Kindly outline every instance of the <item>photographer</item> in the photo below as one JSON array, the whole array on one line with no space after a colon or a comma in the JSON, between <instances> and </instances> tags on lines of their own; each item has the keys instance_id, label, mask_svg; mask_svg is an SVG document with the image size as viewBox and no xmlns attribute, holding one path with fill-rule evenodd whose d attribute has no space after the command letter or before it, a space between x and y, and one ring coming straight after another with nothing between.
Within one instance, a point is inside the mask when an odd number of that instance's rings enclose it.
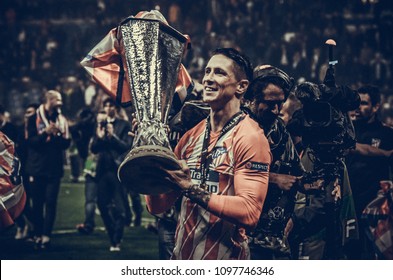
<instances>
[{"instance_id":1,"label":"photographer","mask_svg":"<svg viewBox=\"0 0 393 280\"><path fill-rule=\"evenodd\" d=\"M30 175L29 179L32 192L33 209L32 207L35 240L37 249L46 249L50 244L50 239L56 215L57 199L60 187L60 181L64 173L63 163L64 161L63 155L65 150L69 147L71 141L68 127L68 123L65 117L61 114L62 98L60 93L54 90L50 90L45 93L44 99L44 103L40 105L36 112L28 118L26 128L26 140L28 159L26 162L26 173Z\"/></svg>"},{"instance_id":2,"label":"photographer","mask_svg":"<svg viewBox=\"0 0 393 280\"><path fill-rule=\"evenodd\" d=\"M358 94L348 87L335 85L333 69L329 67L324 83L319 85L308 82L304 82L296 87L295 94L303 105L302 114L298 114L295 121L301 130L303 150L302 161L307 172L303 178L301 193L298 193L297 202L292 220L294 225L291 234L291 247L298 259L337 259L342 257L342 245L352 238L357 238L357 225L347 171L344 161L346 151L355 147L354 132L353 126L349 118L348 111L352 110L357 107L360 101Z\"/></svg>"},{"instance_id":3,"label":"photographer","mask_svg":"<svg viewBox=\"0 0 393 280\"><path fill-rule=\"evenodd\" d=\"M120 245L123 235L124 227L126 223L127 214L127 205L128 201L125 188L120 182L117 176L118 167L123 159L124 155L130 149L132 138L127 134L131 129L130 123L117 117L117 108L113 99L108 98L103 101L104 112L106 113L106 120L102 121L97 124L96 133L92 140L91 149L93 153L98 155L96 170L97 194L97 203L101 216L110 239L110 251L120 251Z\"/></svg>"},{"instance_id":4,"label":"photographer","mask_svg":"<svg viewBox=\"0 0 393 280\"><path fill-rule=\"evenodd\" d=\"M269 65L260 65L254 71L254 79L250 85L244 98L250 103L247 106L251 115L259 124L263 128L268 140L273 158L270 168L269 179L269 185L267 195L258 225L250 234L250 243L251 259L290 259L290 250L284 230L287 223L293 212L297 184L304 171L302 164L283 122L279 117L279 113L293 86L293 79L280 69Z\"/></svg>"}]
</instances>

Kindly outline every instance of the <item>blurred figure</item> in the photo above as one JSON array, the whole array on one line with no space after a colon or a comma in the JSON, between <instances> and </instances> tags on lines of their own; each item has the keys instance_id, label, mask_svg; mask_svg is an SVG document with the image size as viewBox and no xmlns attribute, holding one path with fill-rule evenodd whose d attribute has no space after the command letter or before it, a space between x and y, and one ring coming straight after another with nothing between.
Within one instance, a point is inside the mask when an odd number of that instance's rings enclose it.
<instances>
[{"instance_id":1,"label":"blurred figure","mask_svg":"<svg viewBox=\"0 0 393 280\"><path fill-rule=\"evenodd\" d=\"M44 94L44 101L33 115L28 118L26 128L26 138L28 158L26 165L26 171L29 175L29 182L31 185L33 204L33 213L34 233L36 240L36 249L46 249L50 244L51 235L56 216L57 200L60 187L60 182L64 172L63 164L64 162L64 152L69 146L71 142L67 119L61 114L62 99L61 95L58 91L50 90Z\"/></svg>"},{"instance_id":2,"label":"blurred figure","mask_svg":"<svg viewBox=\"0 0 393 280\"><path fill-rule=\"evenodd\" d=\"M0 130L0 207L0 232L14 224L14 220L22 213L26 200L26 196L24 191L22 179L19 172L20 168L20 163L18 158L15 153L15 147L13 142L4 134Z\"/></svg>"},{"instance_id":3,"label":"blurred figure","mask_svg":"<svg viewBox=\"0 0 393 280\"><path fill-rule=\"evenodd\" d=\"M106 121L107 115L105 111L100 111L97 115L96 119L94 119L94 115L90 108L85 108L79 112L79 119L74 128L74 136L73 136L77 146L79 155L82 161L83 167L85 191L85 219L83 223L76 225L78 231L83 234L88 234L92 233L95 227L95 214L97 198L97 189L96 172L97 156L90 151L91 140L95 133L95 130L98 124Z\"/></svg>"},{"instance_id":4,"label":"blurred figure","mask_svg":"<svg viewBox=\"0 0 393 280\"><path fill-rule=\"evenodd\" d=\"M93 82L95 81L89 80L89 83L84 92L84 97L85 105L91 107L93 107L93 102L96 97L97 93L97 85Z\"/></svg>"},{"instance_id":5,"label":"blurred figure","mask_svg":"<svg viewBox=\"0 0 393 280\"><path fill-rule=\"evenodd\" d=\"M122 240L124 229L129 211L128 201L125 188L120 182L117 176L117 170L125 155L130 150L132 138L127 133L132 130L129 122L122 120L117 117L117 107L114 100L108 98L103 101L103 107L106 114L106 119L97 124L96 132L93 138L91 146L91 151L98 156L96 170L97 192L97 203L99 210L110 240L110 251L120 251L120 244Z\"/></svg>"},{"instance_id":6,"label":"blurred figure","mask_svg":"<svg viewBox=\"0 0 393 280\"><path fill-rule=\"evenodd\" d=\"M286 126L289 122L290 122L294 113L298 110L302 108L302 104L301 103L292 92L288 96L288 97L283 104L281 109L280 112L280 117Z\"/></svg>"},{"instance_id":7,"label":"blurred figure","mask_svg":"<svg viewBox=\"0 0 393 280\"><path fill-rule=\"evenodd\" d=\"M370 69L370 73L372 77L374 83L379 86L383 86L384 83L391 78L391 72L390 64L388 60L384 58L380 52L376 52L373 59L370 62L370 66L369 64Z\"/></svg>"},{"instance_id":8,"label":"blurred figure","mask_svg":"<svg viewBox=\"0 0 393 280\"><path fill-rule=\"evenodd\" d=\"M81 178L80 179L81 172L88 154L89 147L89 143L91 139L94 134L95 124L95 117L93 112L89 107L85 107L78 111L76 122L70 126L70 131L72 138L73 153L70 152L71 176L71 182L78 182Z\"/></svg>"},{"instance_id":9,"label":"blurred figure","mask_svg":"<svg viewBox=\"0 0 393 280\"><path fill-rule=\"evenodd\" d=\"M28 157L27 152L27 143L24 137L24 132L29 118L34 115L39 105L34 103L26 106L24 117L24 122L20 128L19 137L18 154L21 164L20 172L23 179L23 182L26 194L26 202L25 207L22 214L16 221L17 229L15 237L16 240L30 238L33 233L33 229L32 202L32 194L30 185L29 180L29 176L26 170L26 166Z\"/></svg>"},{"instance_id":10,"label":"blurred figure","mask_svg":"<svg viewBox=\"0 0 393 280\"><path fill-rule=\"evenodd\" d=\"M379 190L380 180L389 180L389 173L392 167L392 161L387 157L382 156L378 157L365 155L361 153L352 153L347 158L347 163L353 196L355 203L356 214L359 221L363 210L369 202L375 198ZM384 150L393 150L393 129L385 125L379 120L378 115L380 108L380 95L378 87L367 85L357 89L361 99L360 107L355 111L355 119L354 124L357 142L361 144L366 144ZM371 245L367 241L361 224L360 235L360 244L352 244L348 250L348 259L372 259L375 257Z\"/></svg>"},{"instance_id":11,"label":"blurred figure","mask_svg":"<svg viewBox=\"0 0 393 280\"><path fill-rule=\"evenodd\" d=\"M10 122L9 118L9 114L5 109L1 103L0 106L0 131L2 132L16 144L17 144L18 138L18 131L15 125Z\"/></svg>"}]
</instances>

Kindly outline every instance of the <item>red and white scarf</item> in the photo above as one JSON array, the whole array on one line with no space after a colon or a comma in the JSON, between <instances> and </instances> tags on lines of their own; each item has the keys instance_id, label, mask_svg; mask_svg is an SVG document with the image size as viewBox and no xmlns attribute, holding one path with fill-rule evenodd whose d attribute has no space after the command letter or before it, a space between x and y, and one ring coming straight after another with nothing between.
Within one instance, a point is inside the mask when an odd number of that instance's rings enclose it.
<instances>
[{"instance_id":1,"label":"red and white scarf","mask_svg":"<svg viewBox=\"0 0 393 280\"><path fill-rule=\"evenodd\" d=\"M44 105L40 105L36 112L37 113L36 124L38 134L42 134L45 130L50 124L50 122L47 117L46 114L45 110ZM56 125L62 134L62 137L69 140L70 136L69 129L67 120L66 119L62 114L59 114L56 120ZM51 140L50 139L50 136L49 135L47 141Z\"/></svg>"}]
</instances>

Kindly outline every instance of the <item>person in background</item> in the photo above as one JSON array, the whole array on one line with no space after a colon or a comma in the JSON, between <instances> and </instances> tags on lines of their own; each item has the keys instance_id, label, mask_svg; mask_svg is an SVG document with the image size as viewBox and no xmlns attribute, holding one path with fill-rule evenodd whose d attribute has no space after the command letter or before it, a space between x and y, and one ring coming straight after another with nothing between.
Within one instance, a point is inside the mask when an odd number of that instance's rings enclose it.
<instances>
[{"instance_id":1,"label":"person in background","mask_svg":"<svg viewBox=\"0 0 393 280\"><path fill-rule=\"evenodd\" d=\"M294 145L283 121L279 118L280 112L292 89L294 84L293 79L280 69L269 65L260 65L254 69L254 79L251 83L244 98L249 102L248 106L250 113L264 131L268 139L273 158L270 168L269 179L269 185L266 199L258 225L255 230L249 233L250 239L251 259L290 259L291 255L286 233L284 232L288 221L293 213L295 197L297 190L296 186L304 172L304 169Z\"/></svg>"},{"instance_id":2,"label":"person in background","mask_svg":"<svg viewBox=\"0 0 393 280\"><path fill-rule=\"evenodd\" d=\"M94 117L94 113L88 108L86 108L80 112L80 122L76 123L77 128L75 132L79 133L76 135L78 149L80 156L83 161L83 171L85 179L84 181L85 191L85 203L84 207L85 211L85 218L84 222L76 225L76 229L82 234L90 234L94 231L95 225L95 215L97 199L97 186L96 175L97 155L93 154L90 149L95 130L98 124L105 123L107 119L107 115L105 111L98 112L96 117Z\"/></svg>"},{"instance_id":3,"label":"person in background","mask_svg":"<svg viewBox=\"0 0 393 280\"><path fill-rule=\"evenodd\" d=\"M33 229L32 202L32 193L31 188L29 182L29 176L26 170L26 166L28 158L27 148L27 144L24 136L24 132L29 118L36 113L36 111L40 104L33 103L26 106L24 117L24 122L21 127L19 127L18 155L21 163L20 172L22 177L25 190L26 194L26 202L25 207L21 216L16 219L17 230L15 236L15 240L26 239L32 240L33 236L32 235L34 231Z\"/></svg>"},{"instance_id":4,"label":"person in background","mask_svg":"<svg viewBox=\"0 0 393 280\"><path fill-rule=\"evenodd\" d=\"M95 115L89 107L85 107L78 111L76 122L72 125L70 125L70 131L72 139L72 143L71 145L73 152L70 152L70 156L69 156L71 168L71 182L77 182L84 179L79 178L87 157L89 149L89 143L95 132Z\"/></svg>"},{"instance_id":5,"label":"person in background","mask_svg":"<svg viewBox=\"0 0 393 280\"><path fill-rule=\"evenodd\" d=\"M385 125L379 120L378 115L381 100L378 87L371 85L367 85L357 89L361 99L360 107L355 111L355 119L353 123L355 128L355 135L357 143L357 152L350 153L346 159L353 196L355 204L356 213L359 222L363 210L376 196L379 189L380 181L391 179L392 162L392 156L370 156L369 153L360 153L359 149L366 145L383 150L389 151L393 149L393 129ZM362 223L360 223L360 242L351 244L347 249L347 255L349 259L371 259L375 258L371 244L367 240L365 236ZM372 155L376 154L373 151Z\"/></svg>"},{"instance_id":6,"label":"person in background","mask_svg":"<svg viewBox=\"0 0 393 280\"><path fill-rule=\"evenodd\" d=\"M132 138L128 134L131 129L130 123L117 117L117 107L113 99L108 98L103 101L103 107L106 114L106 119L97 123L96 131L91 144L91 152L97 155L96 177L97 187L97 205L99 210L110 240L110 246L109 250L112 252L121 251L120 244L122 240L127 217L129 211L129 204L127 209L128 200L125 188L120 182L117 176L117 170L125 155L130 150ZM101 119L100 113L98 117Z\"/></svg>"},{"instance_id":7,"label":"person in background","mask_svg":"<svg viewBox=\"0 0 393 280\"><path fill-rule=\"evenodd\" d=\"M12 123L10 121L8 116L6 115L8 114L3 105L1 103L0 105L0 131L4 133L9 138L17 145L17 143L19 139L18 130L16 126Z\"/></svg>"},{"instance_id":8,"label":"person in background","mask_svg":"<svg viewBox=\"0 0 393 280\"><path fill-rule=\"evenodd\" d=\"M33 204L33 219L35 240L37 249L47 249L51 243L51 235L56 216L57 204L57 200L60 187L60 181L64 173L64 151L69 147L71 142L67 119L61 114L62 100L61 94L57 91L53 90L48 90L44 96L44 101L33 115L28 118L27 122L25 135L27 147L28 159L26 163L26 171L29 175L29 182L31 187Z\"/></svg>"}]
</instances>

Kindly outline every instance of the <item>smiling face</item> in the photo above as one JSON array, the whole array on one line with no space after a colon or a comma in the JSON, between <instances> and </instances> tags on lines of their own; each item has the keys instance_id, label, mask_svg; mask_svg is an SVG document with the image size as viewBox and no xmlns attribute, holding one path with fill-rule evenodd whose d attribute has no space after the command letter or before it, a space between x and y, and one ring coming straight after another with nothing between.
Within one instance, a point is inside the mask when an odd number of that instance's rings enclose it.
<instances>
[{"instance_id":1,"label":"smiling face","mask_svg":"<svg viewBox=\"0 0 393 280\"><path fill-rule=\"evenodd\" d=\"M212 109L217 108L221 108L225 106L228 102L236 101L236 100L240 102L237 93L242 94L241 86L239 84L240 81L236 78L234 64L233 60L221 54L217 54L212 57L209 61L205 69L205 73L202 81L203 87L203 101L210 105Z\"/></svg>"}]
</instances>

